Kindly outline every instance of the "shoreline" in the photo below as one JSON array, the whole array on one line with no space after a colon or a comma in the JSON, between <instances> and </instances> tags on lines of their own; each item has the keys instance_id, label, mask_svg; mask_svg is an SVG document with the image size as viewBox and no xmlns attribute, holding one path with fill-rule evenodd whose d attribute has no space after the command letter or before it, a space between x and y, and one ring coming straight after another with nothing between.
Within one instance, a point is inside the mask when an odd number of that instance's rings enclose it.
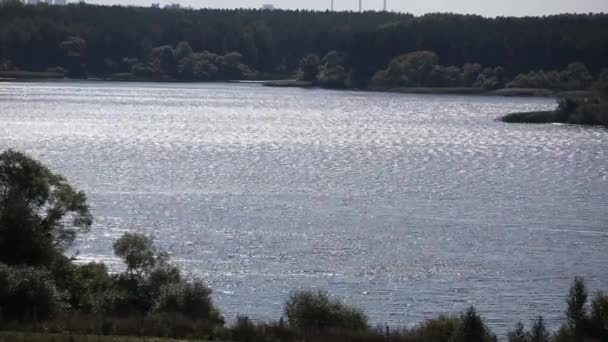
<instances>
[{"instance_id":1,"label":"shoreline","mask_svg":"<svg viewBox=\"0 0 608 342\"><path fill-rule=\"evenodd\" d=\"M588 127L595 127L608 129L608 125L593 121L588 122L576 118L577 113L563 113L557 110L552 110L548 111L541 111L521 112L511 113L499 118L498 120L505 123L536 124L554 124L577 125Z\"/></svg>"},{"instance_id":2,"label":"shoreline","mask_svg":"<svg viewBox=\"0 0 608 342\"><path fill-rule=\"evenodd\" d=\"M489 96L512 97L560 97L562 92L553 91L548 89L508 88L504 88L495 90L486 90L481 88L455 87L428 87L384 88L355 89L343 88L338 89L321 87L312 82L292 80L226 80L204 81L191 81L172 79L158 79L132 78L128 79L114 78L89 78L83 79L63 77L8 77L0 73L0 83L5 82L25 82L29 83L42 82L74 83L79 82L92 82L145 83L167 83L200 84L229 83L258 84L266 87L283 88L291 88L357 91L402 94L437 95L466 95Z\"/></svg>"},{"instance_id":3,"label":"shoreline","mask_svg":"<svg viewBox=\"0 0 608 342\"><path fill-rule=\"evenodd\" d=\"M522 97L551 98L580 97L592 96L593 92L588 90L572 91L552 91L548 89L506 88L495 90L487 90L479 88L455 87L436 88L430 87L419 87L382 89L378 88L364 89L336 89L320 87L312 82L292 80L240 80L202 81L188 81L173 79L109 79L95 78L79 79L63 77L5 77L0 72L0 83L20 83L52 82L59 83L78 83L82 82L91 83L152 83L185 84L215 84L220 83L253 84L266 87L285 88L318 89L322 90L371 92L414 95L450 95L473 96ZM562 113L558 109L552 110L509 113L495 120L505 123L544 124L557 123L561 124L608 128L608 125L597 122L587 122L578 120L572 116L576 113Z\"/></svg>"}]
</instances>

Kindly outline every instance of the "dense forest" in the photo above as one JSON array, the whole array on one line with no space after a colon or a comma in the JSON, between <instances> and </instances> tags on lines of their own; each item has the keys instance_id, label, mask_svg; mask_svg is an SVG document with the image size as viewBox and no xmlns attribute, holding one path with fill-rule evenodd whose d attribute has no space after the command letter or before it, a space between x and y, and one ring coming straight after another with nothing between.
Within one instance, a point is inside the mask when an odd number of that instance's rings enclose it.
<instances>
[{"instance_id":1,"label":"dense forest","mask_svg":"<svg viewBox=\"0 0 608 342\"><path fill-rule=\"evenodd\" d=\"M86 77L133 76L148 79L171 79L201 81L243 78L258 79L274 77L290 77L303 70L302 64L318 62L318 79L333 87L367 88L375 77L378 84L387 81L377 72L389 69L392 59L399 65L399 56L417 51L432 64L424 81L417 81L416 86L444 85L443 78L451 86L479 86L498 88L516 79L521 84L534 84L538 80L527 82L525 76L543 70L553 77L569 67L577 72L584 67L591 78L597 78L601 69L607 66L608 46L608 14L599 14L517 18L504 17L492 18L470 15L444 14L430 14L418 17L407 14L384 12L337 12L238 10L198 10L95 6L82 4L65 6L25 6L13 3L0 9L0 70L11 70L64 72L73 78ZM465 81L471 70L477 70L476 79ZM477 83L480 73L485 78Z\"/></svg>"}]
</instances>

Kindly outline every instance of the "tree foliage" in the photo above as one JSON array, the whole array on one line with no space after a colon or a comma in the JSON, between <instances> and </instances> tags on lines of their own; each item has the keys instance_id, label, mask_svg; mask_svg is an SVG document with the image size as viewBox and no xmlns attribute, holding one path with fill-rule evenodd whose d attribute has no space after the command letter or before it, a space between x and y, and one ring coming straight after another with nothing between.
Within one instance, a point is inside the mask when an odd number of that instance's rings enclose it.
<instances>
[{"instance_id":1,"label":"tree foliage","mask_svg":"<svg viewBox=\"0 0 608 342\"><path fill-rule=\"evenodd\" d=\"M567 305L568 305L566 313L569 328L574 332L578 339L582 339L585 333L587 314L585 306L586 305L588 294L583 278L576 277L570 290L567 301Z\"/></svg>"},{"instance_id":2,"label":"tree foliage","mask_svg":"<svg viewBox=\"0 0 608 342\"><path fill-rule=\"evenodd\" d=\"M321 331L329 329L341 329L357 331L364 331L368 329L367 317L358 309L344 304L340 301L331 297L326 293L322 292L304 291L300 291L291 294L285 305L284 312L290 326L294 328L306 331Z\"/></svg>"},{"instance_id":3,"label":"tree foliage","mask_svg":"<svg viewBox=\"0 0 608 342\"><path fill-rule=\"evenodd\" d=\"M546 72L542 70L538 71L532 71L526 74L521 74L515 77L515 79L508 84L508 87L523 88L541 88L559 90L578 90L587 89L593 84L593 78L585 64L578 62L569 64L563 71L550 71Z\"/></svg>"},{"instance_id":4,"label":"tree foliage","mask_svg":"<svg viewBox=\"0 0 608 342\"><path fill-rule=\"evenodd\" d=\"M298 79L304 81L316 82L319 69L320 60L318 56L314 54L309 54L300 60L299 66Z\"/></svg>"},{"instance_id":5,"label":"tree foliage","mask_svg":"<svg viewBox=\"0 0 608 342\"><path fill-rule=\"evenodd\" d=\"M84 193L77 191L61 176L51 171L45 166L21 153L10 150L0 154L0 261L10 265L18 265L22 264L35 266L50 265L56 257L72 244L77 234L86 231L91 227L92 219Z\"/></svg>"},{"instance_id":6,"label":"tree foliage","mask_svg":"<svg viewBox=\"0 0 608 342\"><path fill-rule=\"evenodd\" d=\"M0 13L0 60L11 61L12 67L24 70L44 71L51 67L63 67L76 77L101 76L132 71L140 77L168 77L189 80L228 79L232 76L222 74L222 63L216 59L234 51L242 55L241 67L266 73L297 71L303 58L310 54L324 56L333 51L343 56L341 63L353 87L363 88L377 71L385 70L394 57L418 51L432 51L441 57L442 67L435 70L432 83L454 84L455 70L446 68L477 64L493 68L501 65L507 79L536 70L565 70L569 64L579 61L586 65L592 75L597 75L606 64L605 58L608 54L608 15L565 15L519 18L485 18L480 16L451 14L430 14L418 17L406 14L384 12L368 13L291 11L225 10L168 10L149 8L74 5L70 6L5 6ZM462 84L474 84L478 77L468 70ZM125 59L136 60L129 69L121 67ZM496 80L486 77L486 87L494 87ZM217 58L206 58L205 53L214 54ZM413 79L415 85L422 81ZM573 69L576 74L584 71Z\"/></svg>"},{"instance_id":7,"label":"tree foliage","mask_svg":"<svg viewBox=\"0 0 608 342\"><path fill-rule=\"evenodd\" d=\"M331 51L322 59L318 68L318 74L316 77L321 87L340 89L346 87L346 73L345 69L342 65L342 58L339 53L335 51Z\"/></svg>"},{"instance_id":8,"label":"tree foliage","mask_svg":"<svg viewBox=\"0 0 608 342\"><path fill-rule=\"evenodd\" d=\"M549 342L550 340L550 335L547 329L542 316L541 316L536 320L534 322L532 328L530 332L530 342Z\"/></svg>"},{"instance_id":9,"label":"tree foliage","mask_svg":"<svg viewBox=\"0 0 608 342\"><path fill-rule=\"evenodd\" d=\"M470 307L466 312L461 315L459 326L451 340L451 342L489 342L496 341L496 337L492 334L474 308L475 307Z\"/></svg>"},{"instance_id":10,"label":"tree foliage","mask_svg":"<svg viewBox=\"0 0 608 342\"><path fill-rule=\"evenodd\" d=\"M42 268L26 266L12 267L0 263L0 319L8 321L33 321L49 319L63 309L64 303L61 293L56 287L50 272Z\"/></svg>"}]
</instances>

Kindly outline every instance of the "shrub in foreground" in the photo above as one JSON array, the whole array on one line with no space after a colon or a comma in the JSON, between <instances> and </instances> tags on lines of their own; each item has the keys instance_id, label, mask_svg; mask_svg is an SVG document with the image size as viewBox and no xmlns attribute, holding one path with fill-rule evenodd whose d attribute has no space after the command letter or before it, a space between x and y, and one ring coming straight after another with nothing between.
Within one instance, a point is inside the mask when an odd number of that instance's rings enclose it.
<instances>
[{"instance_id":1,"label":"shrub in foreground","mask_svg":"<svg viewBox=\"0 0 608 342\"><path fill-rule=\"evenodd\" d=\"M366 331L368 328L368 321L366 315L360 310L354 307L346 305L340 301L331 297L323 292L302 291L292 293L285 305L284 312L289 324L292 328L309 331L322 331L332 329L343 329L355 331Z\"/></svg>"},{"instance_id":2,"label":"shrub in foreground","mask_svg":"<svg viewBox=\"0 0 608 342\"><path fill-rule=\"evenodd\" d=\"M0 263L0 319L7 321L34 321L48 319L63 309L62 296L56 287L51 274L46 270L39 268L20 266L22 267L9 267Z\"/></svg>"},{"instance_id":3,"label":"shrub in foreground","mask_svg":"<svg viewBox=\"0 0 608 342\"><path fill-rule=\"evenodd\" d=\"M428 320L416 327L405 332L406 339L409 341L449 341L455 333L460 325L460 318L456 316L447 316L443 315L436 318Z\"/></svg>"},{"instance_id":4,"label":"shrub in foreground","mask_svg":"<svg viewBox=\"0 0 608 342\"><path fill-rule=\"evenodd\" d=\"M152 311L159 313L178 313L190 319L203 320L217 324L223 324L223 320L217 310L213 305L210 297L211 291L208 287L203 284L198 282L190 283L181 282L176 284L170 284L165 286L161 289Z\"/></svg>"}]
</instances>

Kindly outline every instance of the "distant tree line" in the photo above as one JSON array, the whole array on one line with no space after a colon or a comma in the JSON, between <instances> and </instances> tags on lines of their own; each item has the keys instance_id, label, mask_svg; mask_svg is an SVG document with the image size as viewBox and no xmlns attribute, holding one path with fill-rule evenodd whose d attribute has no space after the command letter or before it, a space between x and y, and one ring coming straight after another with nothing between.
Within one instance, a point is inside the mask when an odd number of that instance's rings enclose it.
<instances>
[{"instance_id":1,"label":"distant tree line","mask_svg":"<svg viewBox=\"0 0 608 342\"><path fill-rule=\"evenodd\" d=\"M487 18L472 15L432 14L417 17L407 14L380 12L354 13L350 12L276 11L246 10L174 10L154 8L114 7L83 5L57 6L23 6L10 2L0 10L0 70L65 71L70 77L128 77L201 81L240 78L262 78L295 75L310 79L310 73L316 63L315 79L322 85L329 87L368 88L372 83L404 86L477 86L491 89L512 82L513 86L555 86L556 81L565 78L561 71L570 69L569 64L585 65L590 75L595 78L606 64L608 53L608 15L599 14L517 18ZM411 74L409 67L418 62L425 63L423 79ZM402 57L417 51L435 53L417 55L418 61L413 61L414 56ZM482 74L483 78L473 77L471 73ZM311 66L308 70L301 69L302 64ZM566 87L584 86L584 82Z\"/></svg>"}]
</instances>

